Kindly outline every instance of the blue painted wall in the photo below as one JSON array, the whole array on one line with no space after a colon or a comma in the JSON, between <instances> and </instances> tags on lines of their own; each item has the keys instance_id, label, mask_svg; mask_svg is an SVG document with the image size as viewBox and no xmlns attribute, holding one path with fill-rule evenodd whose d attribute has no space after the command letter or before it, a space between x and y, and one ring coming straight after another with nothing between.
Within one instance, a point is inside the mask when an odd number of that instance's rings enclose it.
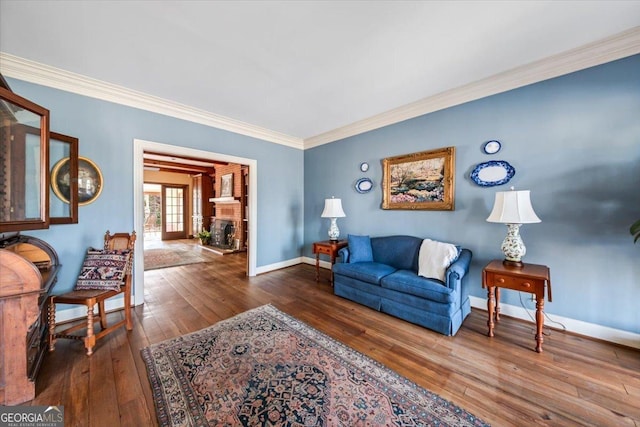
<instances>
[{"instance_id":1,"label":"blue painted wall","mask_svg":"<svg viewBox=\"0 0 640 427\"><path fill-rule=\"evenodd\" d=\"M470 275L472 295L486 299L486 292L481 287L481 270L491 259L502 259L500 245L506 233L506 226L485 222L493 205L495 191L506 191L511 186L531 190L532 203L542 223L521 226L521 234L527 247L526 262L549 265L552 274L553 302L544 306L549 313L640 334L640 245L634 245L628 228L640 215L640 54L610 63L436 112L305 151L304 190L305 255L311 256L311 242L326 238L329 220L320 218L325 197L341 197L347 217L337 220L343 237L349 233L376 235L407 234L438 239L463 245L473 251L474 257ZM401 211L381 209L382 158L433 149L456 146L455 211ZM516 175L507 185L489 188L478 187L468 177L475 165L488 160L506 160L516 168ZM360 176L374 179L375 189L367 194L358 194L352 186ZM503 143L502 151L490 157L482 152L483 142L496 138ZM505 291L502 300L508 304L519 305L518 293ZM359 164L365 161L371 166L367 173L360 172Z\"/></svg>"},{"instance_id":2,"label":"blue painted wall","mask_svg":"<svg viewBox=\"0 0 640 427\"><path fill-rule=\"evenodd\" d=\"M28 232L51 243L59 253L63 266L57 291L69 290L74 282L87 245L99 245L104 229L123 230L133 229L133 138L142 139L258 160L258 267L311 255L311 242L325 238L329 220L320 218L324 199L333 195L342 198L347 217L339 220L343 237L348 233L377 235L408 234L454 242L469 248L475 253L470 276L473 296L485 298L480 281L481 268L491 259L501 258L500 245L507 231L505 226L486 222L496 191L506 190L510 185L531 190L532 203L543 223L522 226L521 233L528 249L526 262L545 264L551 267L554 302L546 304L546 312L640 334L640 245L634 245L627 228L640 217L640 55L635 56L430 114L333 143L303 151L160 115L20 81L8 79L13 91L51 110L51 129L80 138L80 155L93 159L102 170L106 184L98 201L79 209L79 224L53 226L48 230ZM386 211L381 209L381 158L455 145L456 149L456 211ZM518 171L510 184L491 188L477 187L468 177L475 164L492 159L509 161ZM369 194L357 194L352 185L363 175L372 178L376 185ZM482 153L482 143L495 138L504 144L501 152L491 157ZM517 294L505 292L502 301L518 306ZM359 164L365 160L372 166L366 174L359 171Z\"/></svg>"},{"instance_id":3,"label":"blue painted wall","mask_svg":"<svg viewBox=\"0 0 640 427\"><path fill-rule=\"evenodd\" d=\"M302 203L303 197L303 151L166 116L74 94L13 79L8 79L11 89L16 93L51 110L51 130L79 138L79 154L93 160L102 170L104 181L103 192L94 203L79 207L79 223L71 225L56 225L47 230L24 233L44 239L56 249L63 265L56 293L72 288L83 260L84 252L88 246L99 246L105 231L126 231L134 228L133 207L133 139L139 139L185 147L257 160L258 170L257 267L298 258L301 252L303 233Z\"/></svg>"}]
</instances>

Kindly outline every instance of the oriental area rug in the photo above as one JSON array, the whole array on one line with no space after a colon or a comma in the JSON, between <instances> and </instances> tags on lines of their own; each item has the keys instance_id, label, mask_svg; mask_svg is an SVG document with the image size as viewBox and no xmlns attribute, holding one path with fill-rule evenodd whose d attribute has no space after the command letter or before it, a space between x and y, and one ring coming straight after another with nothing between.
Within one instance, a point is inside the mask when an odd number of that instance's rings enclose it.
<instances>
[{"instance_id":1,"label":"oriental area rug","mask_svg":"<svg viewBox=\"0 0 640 427\"><path fill-rule=\"evenodd\" d=\"M199 263L205 262L207 260L193 251L186 250L174 249L155 248L153 249L146 249L144 252L144 271L176 266Z\"/></svg>"},{"instance_id":2,"label":"oriental area rug","mask_svg":"<svg viewBox=\"0 0 640 427\"><path fill-rule=\"evenodd\" d=\"M468 412L419 386L371 359L269 305L265 305L238 315L196 332L149 346L141 351L151 383L159 424L164 426L486 426L484 422Z\"/></svg>"}]
</instances>

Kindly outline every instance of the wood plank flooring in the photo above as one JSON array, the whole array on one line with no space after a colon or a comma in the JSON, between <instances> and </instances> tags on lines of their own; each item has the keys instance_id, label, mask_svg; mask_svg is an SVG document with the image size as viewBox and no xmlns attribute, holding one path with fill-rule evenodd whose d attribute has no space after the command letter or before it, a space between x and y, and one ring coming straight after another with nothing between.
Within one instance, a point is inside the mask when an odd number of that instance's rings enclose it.
<instances>
[{"instance_id":1,"label":"wood plank flooring","mask_svg":"<svg viewBox=\"0 0 640 427\"><path fill-rule=\"evenodd\" d=\"M37 395L31 405L65 405L65 426L150 426L158 425L150 387L140 350L148 345L200 329L244 311L268 303L380 362L402 375L473 413L495 426L549 425L554 426L640 426L640 351L557 331L547 331L542 355L535 352L534 325L503 316L497 327L495 338L487 338L486 312L474 309L455 337L446 337L333 295L327 270L321 271L321 283L315 283L315 267L300 265L249 278L245 276L246 254L217 255L192 246L207 258L208 262L145 272L145 305L135 308L133 332L122 329L99 341L91 357L86 357L81 341L58 340L56 351L47 355L37 382ZM123 315L117 312L109 315L116 319Z\"/></svg>"}]
</instances>

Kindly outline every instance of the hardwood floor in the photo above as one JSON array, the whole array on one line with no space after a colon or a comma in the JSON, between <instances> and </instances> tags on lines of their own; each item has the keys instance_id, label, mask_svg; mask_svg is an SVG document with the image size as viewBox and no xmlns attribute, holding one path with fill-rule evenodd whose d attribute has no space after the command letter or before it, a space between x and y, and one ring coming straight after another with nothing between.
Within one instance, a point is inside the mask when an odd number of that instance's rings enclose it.
<instances>
[{"instance_id":1,"label":"hardwood floor","mask_svg":"<svg viewBox=\"0 0 640 427\"><path fill-rule=\"evenodd\" d=\"M244 311L268 303L380 362L404 376L462 407L495 426L555 425L640 426L640 351L555 331L546 336L542 355L535 352L535 325L502 316L493 339L487 337L486 312L473 310L455 337L447 337L334 296L328 281L329 271L321 270L321 283L315 283L315 266L300 265L250 278L245 276L246 254L218 255L203 252L208 262L145 272L145 305L135 308L134 331L128 332L123 328L99 341L92 357L86 357L81 341L59 340L55 351L46 357L37 383L37 395L31 405L64 405L66 426L157 426L151 391L140 350L148 345L200 329ZM109 314L117 319L121 312Z\"/></svg>"}]
</instances>

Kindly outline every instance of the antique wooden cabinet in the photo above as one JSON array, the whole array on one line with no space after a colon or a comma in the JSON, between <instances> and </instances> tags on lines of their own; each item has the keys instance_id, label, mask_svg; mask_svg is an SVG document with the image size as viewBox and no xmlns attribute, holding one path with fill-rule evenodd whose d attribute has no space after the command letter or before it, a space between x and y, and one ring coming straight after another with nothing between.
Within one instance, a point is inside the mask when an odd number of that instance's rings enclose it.
<instances>
[{"instance_id":1,"label":"antique wooden cabinet","mask_svg":"<svg viewBox=\"0 0 640 427\"><path fill-rule=\"evenodd\" d=\"M0 350L0 405L14 405L33 399L35 395L35 380L47 348L47 299L56 281L56 276L60 266L57 253L49 244L37 238L14 233L0 234Z\"/></svg>"}]
</instances>

